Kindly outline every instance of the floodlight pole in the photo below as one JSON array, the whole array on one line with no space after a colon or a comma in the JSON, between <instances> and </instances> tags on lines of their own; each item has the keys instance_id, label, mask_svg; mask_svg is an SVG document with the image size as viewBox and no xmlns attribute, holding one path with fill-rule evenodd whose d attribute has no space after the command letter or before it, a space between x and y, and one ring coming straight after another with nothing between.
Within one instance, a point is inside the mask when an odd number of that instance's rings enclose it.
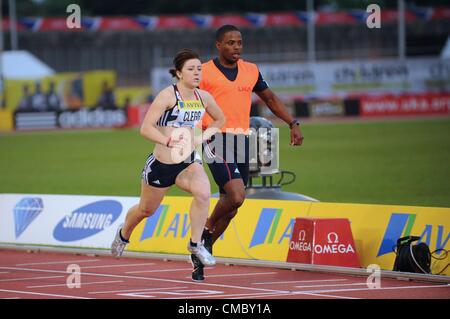
<instances>
[{"instance_id":1,"label":"floodlight pole","mask_svg":"<svg viewBox=\"0 0 450 319\"><path fill-rule=\"evenodd\" d=\"M315 53L315 27L314 6L314 0L307 0L307 39L308 61L310 62L314 62L316 58Z\"/></svg>"},{"instance_id":2,"label":"floodlight pole","mask_svg":"<svg viewBox=\"0 0 450 319\"><path fill-rule=\"evenodd\" d=\"M3 31L3 15L2 4L3 6L2 0L0 0L0 95L2 100L0 102L0 109L4 107L3 103L4 99L3 92L4 94L3 68L3 55L4 45L3 40L4 42Z\"/></svg>"},{"instance_id":3,"label":"floodlight pole","mask_svg":"<svg viewBox=\"0 0 450 319\"><path fill-rule=\"evenodd\" d=\"M398 58L402 60L405 59L406 55L406 42L405 21L405 4L404 0L398 0Z\"/></svg>"},{"instance_id":4,"label":"floodlight pole","mask_svg":"<svg viewBox=\"0 0 450 319\"><path fill-rule=\"evenodd\" d=\"M18 46L17 25L16 4L16 0L9 0L9 16L10 32L10 36L11 50L13 51L18 50Z\"/></svg>"}]
</instances>

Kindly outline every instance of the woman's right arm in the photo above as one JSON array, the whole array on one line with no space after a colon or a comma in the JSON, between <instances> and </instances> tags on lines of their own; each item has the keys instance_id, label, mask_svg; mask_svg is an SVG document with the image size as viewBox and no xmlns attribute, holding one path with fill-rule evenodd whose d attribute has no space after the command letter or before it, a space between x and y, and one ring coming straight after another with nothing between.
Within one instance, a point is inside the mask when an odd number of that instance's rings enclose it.
<instances>
[{"instance_id":1,"label":"woman's right arm","mask_svg":"<svg viewBox=\"0 0 450 319\"><path fill-rule=\"evenodd\" d=\"M156 143L168 146L170 142L170 137L166 136L160 132L156 125L158 121L170 104L170 102L175 101L172 95L170 90L164 88L156 97L152 103L145 116L144 120L140 129L140 134L145 138Z\"/></svg>"}]
</instances>

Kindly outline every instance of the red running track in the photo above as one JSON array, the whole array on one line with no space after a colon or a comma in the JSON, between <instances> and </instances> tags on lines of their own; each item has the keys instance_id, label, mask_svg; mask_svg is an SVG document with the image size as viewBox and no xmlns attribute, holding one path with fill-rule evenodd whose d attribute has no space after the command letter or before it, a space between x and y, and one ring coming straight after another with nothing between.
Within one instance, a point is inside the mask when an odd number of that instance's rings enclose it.
<instances>
[{"instance_id":1,"label":"red running track","mask_svg":"<svg viewBox=\"0 0 450 319\"><path fill-rule=\"evenodd\" d=\"M405 281L381 278L380 289L369 289L364 277L260 267L219 265L205 269L207 279L201 283L190 281L191 264L187 261L167 261L145 258L133 258L129 257L118 259L109 256L87 255L68 253L34 252L7 250L0 250L0 299L110 299L114 298L153 299L333 299L450 299L450 288L449 284L413 281ZM69 265L77 265L80 270L80 287L76 288L73 274L67 271Z\"/></svg>"}]
</instances>

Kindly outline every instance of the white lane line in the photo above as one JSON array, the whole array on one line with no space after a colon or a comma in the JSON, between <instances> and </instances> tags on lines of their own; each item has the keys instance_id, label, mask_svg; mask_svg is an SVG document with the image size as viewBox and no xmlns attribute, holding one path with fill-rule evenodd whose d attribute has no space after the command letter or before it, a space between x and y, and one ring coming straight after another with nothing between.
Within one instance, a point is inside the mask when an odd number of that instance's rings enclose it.
<instances>
[{"instance_id":1,"label":"white lane line","mask_svg":"<svg viewBox=\"0 0 450 319\"><path fill-rule=\"evenodd\" d=\"M307 292L303 293L297 292L293 293L289 292L277 293L275 294L270 292L262 293L253 293L231 294L204 295L201 296L202 299L209 298L219 298L238 299L257 298L257 299L265 297L270 297L291 296L303 294L302 295L316 296L320 297L324 299L326 298L351 299L359 299L361 298L343 296L329 295L324 295L316 293L309 293ZM182 296L184 297L172 298L165 298L168 299L195 299L200 296Z\"/></svg>"},{"instance_id":2,"label":"white lane line","mask_svg":"<svg viewBox=\"0 0 450 319\"><path fill-rule=\"evenodd\" d=\"M11 272L8 271L4 271L0 272L0 274L6 274Z\"/></svg>"},{"instance_id":3,"label":"white lane line","mask_svg":"<svg viewBox=\"0 0 450 319\"><path fill-rule=\"evenodd\" d=\"M306 293L302 295L315 296L320 297L324 299L326 298L343 299L352 299L350 300L357 299L361 299L363 298L351 297L343 296L333 295L325 294L327 295L312 293Z\"/></svg>"},{"instance_id":4,"label":"white lane line","mask_svg":"<svg viewBox=\"0 0 450 319\"><path fill-rule=\"evenodd\" d=\"M99 259L95 259L88 260L90 259L86 259L84 260L74 260L60 261L50 262L46 262L30 263L16 264L16 266L24 266L41 265L62 264L68 264L84 262L97 262L101 260Z\"/></svg>"},{"instance_id":5,"label":"white lane line","mask_svg":"<svg viewBox=\"0 0 450 319\"><path fill-rule=\"evenodd\" d=\"M103 291L88 292L88 294L107 294L114 293L133 292L137 292L141 291L145 292L147 291L152 292L150 291L169 290L180 289L189 288L186 286L182 286L180 287L173 287L155 288L135 289L123 290Z\"/></svg>"},{"instance_id":6,"label":"white lane line","mask_svg":"<svg viewBox=\"0 0 450 319\"><path fill-rule=\"evenodd\" d=\"M90 273L84 272L83 275L86 276L94 276L116 278L127 279L131 279L164 282L169 283L190 284L194 284L198 286L205 286L229 288L238 289L258 291L262 291L276 293L285 293L286 291L271 289L258 288L254 288L246 286L238 286L221 284L213 283L208 283L196 282L172 279L168 279L151 277L146 277L123 275L106 274L98 273ZM18 270L34 272L59 273L66 274L65 271L52 270L29 268L5 267L0 266L0 269L14 270Z\"/></svg>"},{"instance_id":7,"label":"white lane line","mask_svg":"<svg viewBox=\"0 0 450 319\"><path fill-rule=\"evenodd\" d=\"M327 279L323 280L309 280L291 281L283 281L265 282L260 282L252 283L252 285L256 285L273 284L298 283L305 283L324 282L333 282L346 281L349 279Z\"/></svg>"},{"instance_id":8,"label":"white lane line","mask_svg":"<svg viewBox=\"0 0 450 319\"><path fill-rule=\"evenodd\" d=\"M122 267L127 267L142 266L146 266L155 265L155 263L138 263L136 264L121 264L105 265L87 266L83 266L79 267L82 269L86 269L103 268Z\"/></svg>"},{"instance_id":9,"label":"white lane line","mask_svg":"<svg viewBox=\"0 0 450 319\"><path fill-rule=\"evenodd\" d=\"M324 299L326 298L343 299L360 299L362 298L351 297L332 295L324 295L316 293L300 293L295 292L297 293L274 294L267 294L263 295L257 294L252 294L244 295L240 298L229 298L232 299L250 299L254 298L259 299L262 297L277 297L284 296L282 297L297 295L313 296L320 297Z\"/></svg>"},{"instance_id":10,"label":"white lane line","mask_svg":"<svg viewBox=\"0 0 450 319\"><path fill-rule=\"evenodd\" d=\"M377 289L365 288L340 289L323 290L301 291L295 291L291 292L294 294L311 293L321 293L319 294L327 293L332 292L330 293L341 292L362 291L372 291L374 292L384 290L392 290L413 289L418 289L439 288L448 288L448 285L444 284L437 284L435 285L414 286L410 286L388 287L382 287Z\"/></svg>"},{"instance_id":11,"label":"white lane line","mask_svg":"<svg viewBox=\"0 0 450 319\"><path fill-rule=\"evenodd\" d=\"M254 295L249 294L242 298L247 299L265 297L276 297L283 296L296 295L317 296L323 298L327 298L350 299L360 299L362 298L343 296L327 294L332 292L334 293L356 291L373 290L373 291L385 289L406 289L413 288L411 289L418 288L429 288L446 287L446 285L434 285L432 286L420 286L392 287L388 287L377 289L364 288L346 289L321 290L303 291L294 291L289 293L283 294L267 294L263 296L259 294L252 294ZM233 297L229 299L234 299Z\"/></svg>"},{"instance_id":12,"label":"white lane line","mask_svg":"<svg viewBox=\"0 0 450 319\"><path fill-rule=\"evenodd\" d=\"M89 282L81 282L80 285L85 286L85 285L100 284L119 283L124 282L121 280L119 281L107 281ZM48 285L30 286L25 287L28 288L39 288L52 287L56 287L63 286L63 287L67 286L67 283L63 284L56 284Z\"/></svg>"},{"instance_id":13,"label":"white lane line","mask_svg":"<svg viewBox=\"0 0 450 319\"><path fill-rule=\"evenodd\" d=\"M247 273L231 274L213 275L209 275L207 276L208 278L213 277L230 277L245 276L249 276L256 275L254 276L261 275L266 275L273 274L277 274L277 272L263 272L259 273ZM184 277L187 278L191 278L190 276L188 277Z\"/></svg>"},{"instance_id":14,"label":"white lane line","mask_svg":"<svg viewBox=\"0 0 450 319\"><path fill-rule=\"evenodd\" d=\"M188 268L184 268L170 269L162 269L150 270L134 271L130 271L124 273L128 274L146 273L166 272L181 271L192 271L192 267Z\"/></svg>"},{"instance_id":15,"label":"white lane line","mask_svg":"<svg viewBox=\"0 0 450 319\"><path fill-rule=\"evenodd\" d=\"M304 286L298 285L300 286L293 286L296 288L313 288L330 287L337 287L354 286L363 285L367 286L367 283L365 282L363 283L357 283L343 284L339 284L321 285L312 285Z\"/></svg>"},{"instance_id":16,"label":"white lane line","mask_svg":"<svg viewBox=\"0 0 450 319\"><path fill-rule=\"evenodd\" d=\"M162 298L165 299L197 299L201 297L201 299L208 298L221 298L219 299L237 296L244 297L249 296L262 297L274 295L283 295L281 296L289 295L288 291L287 293L274 294L271 292L263 292L261 293L253 293L233 294L221 294L207 295L207 294L200 296L199 295L193 296L185 296L173 298Z\"/></svg>"},{"instance_id":17,"label":"white lane line","mask_svg":"<svg viewBox=\"0 0 450 319\"><path fill-rule=\"evenodd\" d=\"M31 280L46 279L57 278L61 278L65 276L48 276L46 277L38 277L20 278L16 278L4 279L0 279L0 282L20 281L23 280Z\"/></svg>"},{"instance_id":18,"label":"white lane line","mask_svg":"<svg viewBox=\"0 0 450 319\"><path fill-rule=\"evenodd\" d=\"M138 298L151 298L165 299L169 299L180 298L177 296L181 296L182 300L186 296L197 298L197 299L202 298L205 296L216 295L220 296L224 291L213 290L199 289L201 290L195 289L187 289L181 289L164 291L160 290L154 291L147 291L127 293L121 293L116 295ZM165 298L162 298L162 296L169 296Z\"/></svg>"},{"instance_id":19,"label":"white lane line","mask_svg":"<svg viewBox=\"0 0 450 319\"><path fill-rule=\"evenodd\" d=\"M1 299L21 299L21 297L8 297L6 298L0 298Z\"/></svg>"},{"instance_id":20,"label":"white lane line","mask_svg":"<svg viewBox=\"0 0 450 319\"><path fill-rule=\"evenodd\" d=\"M64 298L79 299L91 299L93 298L89 298L77 296L73 296L56 294L52 294L42 293L32 292L22 291L12 290L0 289L0 292L8 292L21 294L36 295L54 297Z\"/></svg>"}]
</instances>

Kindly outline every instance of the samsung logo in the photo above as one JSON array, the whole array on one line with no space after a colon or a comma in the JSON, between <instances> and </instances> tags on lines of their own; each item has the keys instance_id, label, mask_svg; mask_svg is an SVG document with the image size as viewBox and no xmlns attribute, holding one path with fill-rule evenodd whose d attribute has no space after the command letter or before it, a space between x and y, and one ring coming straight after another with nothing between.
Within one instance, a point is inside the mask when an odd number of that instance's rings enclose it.
<instances>
[{"instance_id":1,"label":"samsung logo","mask_svg":"<svg viewBox=\"0 0 450 319\"><path fill-rule=\"evenodd\" d=\"M69 228L92 229L97 229L101 230L109 226L110 226L113 216L112 214L104 215L106 214L90 213L75 213L71 216L66 216L62 228Z\"/></svg>"},{"instance_id":2,"label":"samsung logo","mask_svg":"<svg viewBox=\"0 0 450 319\"><path fill-rule=\"evenodd\" d=\"M56 226L53 233L55 239L65 242L73 241L83 239L98 233L107 228L115 222L122 212L122 205L118 201L110 200L104 200L88 204L75 210L69 215L64 217Z\"/></svg>"}]
</instances>

